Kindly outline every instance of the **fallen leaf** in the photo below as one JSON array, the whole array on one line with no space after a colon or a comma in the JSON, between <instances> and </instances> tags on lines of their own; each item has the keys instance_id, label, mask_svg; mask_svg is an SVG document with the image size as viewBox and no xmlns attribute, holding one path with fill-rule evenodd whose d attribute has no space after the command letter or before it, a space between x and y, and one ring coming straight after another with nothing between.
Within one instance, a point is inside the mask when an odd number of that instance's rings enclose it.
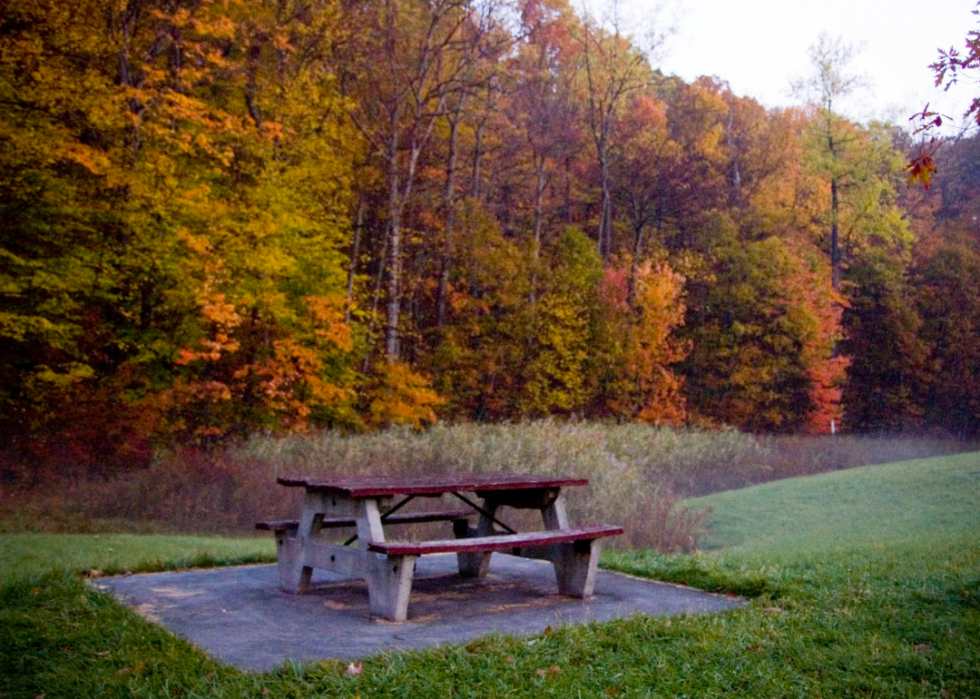
<instances>
[{"instance_id":1,"label":"fallen leaf","mask_svg":"<svg viewBox=\"0 0 980 699\"><path fill-rule=\"evenodd\" d=\"M35 699L45 699L46 695L45 693L42 693L36 696Z\"/></svg>"},{"instance_id":2,"label":"fallen leaf","mask_svg":"<svg viewBox=\"0 0 980 699\"><path fill-rule=\"evenodd\" d=\"M84 575L89 578L97 578L102 576L102 571L98 569L92 569L88 570Z\"/></svg>"},{"instance_id":3,"label":"fallen leaf","mask_svg":"<svg viewBox=\"0 0 980 699\"><path fill-rule=\"evenodd\" d=\"M126 570L124 574L125 577L129 577L133 575L133 573L134 572Z\"/></svg>"},{"instance_id":4,"label":"fallen leaf","mask_svg":"<svg viewBox=\"0 0 980 699\"><path fill-rule=\"evenodd\" d=\"M928 644L915 644L913 649L917 652L922 653L928 652L932 647Z\"/></svg>"},{"instance_id":5,"label":"fallen leaf","mask_svg":"<svg viewBox=\"0 0 980 699\"><path fill-rule=\"evenodd\" d=\"M146 666L145 662L141 661L134 664L133 666L120 669L117 673L119 675L139 675L144 671Z\"/></svg>"},{"instance_id":6,"label":"fallen leaf","mask_svg":"<svg viewBox=\"0 0 980 699\"><path fill-rule=\"evenodd\" d=\"M94 654L98 657L105 657L109 655L110 655L110 651L100 651L102 652L97 652Z\"/></svg>"},{"instance_id":7,"label":"fallen leaf","mask_svg":"<svg viewBox=\"0 0 980 699\"><path fill-rule=\"evenodd\" d=\"M508 655L504 657L504 661L509 663L514 662L514 660L513 656L509 655Z\"/></svg>"},{"instance_id":8,"label":"fallen leaf","mask_svg":"<svg viewBox=\"0 0 980 699\"><path fill-rule=\"evenodd\" d=\"M262 692L261 693L262 696L268 696L270 692L271 691L267 688L263 688Z\"/></svg>"},{"instance_id":9,"label":"fallen leaf","mask_svg":"<svg viewBox=\"0 0 980 699\"><path fill-rule=\"evenodd\" d=\"M780 614L784 612L783 608L775 607L766 607L763 611L767 613L774 614Z\"/></svg>"},{"instance_id":10,"label":"fallen leaf","mask_svg":"<svg viewBox=\"0 0 980 699\"><path fill-rule=\"evenodd\" d=\"M40 587L35 587L31 588L31 593L37 595L35 594L40 594L42 590Z\"/></svg>"},{"instance_id":11,"label":"fallen leaf","mask_svg":"<svg viewBox=\"0 0 980 699\"><path fill-rule=\"evenodd\" d=\"M549 625L544 629L543 634L547 635L553 632L552 627Z\"/></svg>"},{"instance_id":12,"label":"fallen leaf","mask_svg":"<svg viewBox=\"0 0 980 699\"><path fill-rule=\"evenodd\" d=\"M547 670L543 669L536 669L536 674L541 677L543 677L547 675Z\"/></svg>"},{"instance_id":13,"label":"fallen leaf","mask_svg":"<svg viewBox=\"0 0 980 699\"><path fill-rule=\"evenodd\" d=\"M358 675L362 673L363 669L363 664L359 662L355 665L352 661L345 670L345 674L354 675Z\"/></svg>"}]
</instances>

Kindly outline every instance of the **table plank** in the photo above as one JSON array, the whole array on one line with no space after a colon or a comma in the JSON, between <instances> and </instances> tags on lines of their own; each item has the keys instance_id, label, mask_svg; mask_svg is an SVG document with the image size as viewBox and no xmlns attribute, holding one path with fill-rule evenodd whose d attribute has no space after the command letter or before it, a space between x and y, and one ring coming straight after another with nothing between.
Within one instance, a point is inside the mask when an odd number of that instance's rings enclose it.
<instances>
[{"instance_id":1,"label":"table plank","mask_svg":"<svg viewBox=\"0 0 980 699\"><path fill-rule=\"evenodd\" d=\"M485 473L433 474L406 476L359 476L325 477L290 476L276 478L280 485L291 487L303 487L311 491L340 493L356 498L398 495L433 495L450 492L498 491L555 488L587 485L589 479L581 478L498 472Z\"/></svg>"}]
</instances>

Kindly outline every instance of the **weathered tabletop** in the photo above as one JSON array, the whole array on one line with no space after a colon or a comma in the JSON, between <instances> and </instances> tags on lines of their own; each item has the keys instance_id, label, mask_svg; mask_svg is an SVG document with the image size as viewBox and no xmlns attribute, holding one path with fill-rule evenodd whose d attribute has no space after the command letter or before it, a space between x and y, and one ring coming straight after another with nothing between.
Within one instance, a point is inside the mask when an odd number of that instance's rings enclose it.
<instances>
[{"instance_id":1,"label":"weathered tabletop","mask_svg":"<svg viewBox=\"0 0 980 699\"><path fill-rule=\"evenodd\" d=\"M515 490L547 489L587 485L588 480L584 478L549 476L500 472L484 473L460 473L395 476L381 475L375 476L309 477L279 477L276 482L285 486L304 487L308 490L340 493L356 498L403 495L435 495L452 492L481 492Z\"/></svg>"}]
</instances>

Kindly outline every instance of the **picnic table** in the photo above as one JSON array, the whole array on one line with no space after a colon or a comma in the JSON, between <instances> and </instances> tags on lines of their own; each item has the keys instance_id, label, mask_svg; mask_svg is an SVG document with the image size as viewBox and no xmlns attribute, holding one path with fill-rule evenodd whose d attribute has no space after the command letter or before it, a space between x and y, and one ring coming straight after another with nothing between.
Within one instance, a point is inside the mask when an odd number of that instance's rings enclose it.
<instances>
[{"instance_id":1,"label":"picnic table","mask_svg":"<svg viewBox=\"0 0 980 699\"><path fill-rule=\"evenodd\" d=\"M548 560L554 565L559 593L584 599L593 595L601 539L623 533L622 527L609 525L569 526L562 488L587 485L587 479L507 473L475 473L408 476L278 477L280 486L305 488L305 498L299 520L259 522L257 528L275 532L280 587L287 592L302 593L309 589L313 569L328 570L348 578L360 578L367 582L371 614L393 621L406 621L416 558L434 553L457 553L460 575L485 577L492 552ZM386 531L394 526L451 520L454 538L413 542L386 539ZM542 513L544 531L518 533L498 517L502 508L537 509ZM460 509L407 513L400 510L415 498L438 498L448 493L465 506ZM353 532L343 544L324 541L322 531L345 528ZM470 524L469 517L479 517L475 527Z\"/></svg>"}]
</instances>

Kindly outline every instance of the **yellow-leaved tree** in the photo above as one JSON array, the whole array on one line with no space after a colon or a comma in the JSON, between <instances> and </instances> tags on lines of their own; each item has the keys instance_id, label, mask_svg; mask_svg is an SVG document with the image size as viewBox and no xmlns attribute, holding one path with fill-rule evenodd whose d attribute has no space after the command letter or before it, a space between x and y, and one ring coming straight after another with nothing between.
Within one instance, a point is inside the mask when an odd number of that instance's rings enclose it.
<instances>
[{"instance_id":1,"label":"yellow-leaved tree","mask_svg":"<svg viewBox=\"0 0 980 699\"><path fill-rule=\"evenodd\" d=\"M0 411L4 434L20 435L9 448L43 451L54 436L71 454L60 460L94 463L145 459L152 435L168 431L204 437L266 427L296 429L313 418L326 423L353 421L352 330L335 311L344 295L347 188L350 153L339 145L350 140L338 116L342 101L325 58L340 18L333 3L165 2L154 0L11 0L0 18L0 86L9 99L0 100L0 359Z\"/></svg>"}]
</instances>

